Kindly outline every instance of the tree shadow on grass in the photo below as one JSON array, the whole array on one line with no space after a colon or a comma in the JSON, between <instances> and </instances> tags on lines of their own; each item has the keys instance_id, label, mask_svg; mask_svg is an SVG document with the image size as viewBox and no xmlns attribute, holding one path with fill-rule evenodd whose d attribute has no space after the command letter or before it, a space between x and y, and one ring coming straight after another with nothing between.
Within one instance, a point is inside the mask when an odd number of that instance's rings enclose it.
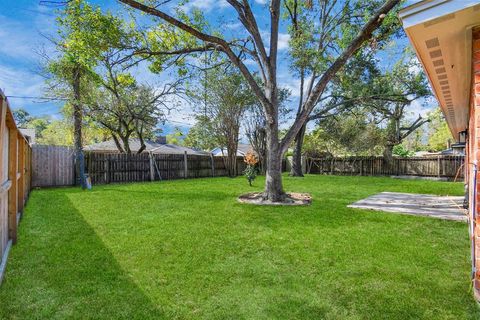
<instances>
[{"instance_id":1,"label":"tree shadow on grass","mask_svg":"<svg viewBox=\"0 0 480 320\"><path fill-rule=\"evenodd\" d=\"M62 319L66 318L91 319L160 319L165 317L119 265L113 256L72 204L64 191L35 193L29 201L19 232L20 238L18 244L13 248L9 261L5 281L0 289L0 318L5 319L13 318L30 319Z\"/></svg>"}]
</instances>

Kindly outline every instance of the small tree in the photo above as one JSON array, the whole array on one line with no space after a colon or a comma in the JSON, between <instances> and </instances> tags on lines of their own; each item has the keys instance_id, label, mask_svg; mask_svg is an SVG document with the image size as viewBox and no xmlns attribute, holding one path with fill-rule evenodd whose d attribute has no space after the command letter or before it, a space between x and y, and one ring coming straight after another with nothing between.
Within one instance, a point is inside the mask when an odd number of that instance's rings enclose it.
<instances>
[{"instance_id":1,"label":"small tree","mask_svg":"<svg viewBox=\"0 0 480 320\"><path fill-rule=\"evenodd\" d=\"M57 55L53 57L45 54L45 67L44 73L47 79L47 90L49 95L67 100L72 107L76 172L80 183L85 189L85 179L83 161L82 125L84 113L84 95L88 88L89 76L97 65L100 54L119 40L119 32L122 21L110 14L103 14L99 8L94 8L83 0L71 0L62 2L63 6L57 19L58 31L58 39L51 39L55 46Z\"/></svg>"},{"instance_id":2,"label":"small tree","mask_svg":"<svg viewBox=\"0 0 480 320\"><path fill-rule=\"evenodd\" d=\"M246 110L255 103L255 97L251 94L251 90L241 74L234 69L230 68L214 68L207 74L209 86L196 89L191 91L190 96L200 103L206 103L196 112L205 117L204 119L208 126L212 128L216 142L218 142L220 147L226 149L225 162L229 176L233 177L237 175L237 154L239 135L242 118ZM202 91L205 90L206 94Z\"/></svg>"},{"instance_id":3,"label":"small tree","mask_svg":"<svg viewBox=\"0 0 480 320\"><path fill-rule=\"evenodd\" d=\"M325 152L338 156L355 155L368 155L377 154L381 149L383 145L383 132L372 120L371 116L364 110L360 108L357 110L351 110L345 111L335 116L326 118L319 122L317 126L317 139L324 142L320 145L325 147Z\"/></svg>"},{"instance_id":4,"label":"small tree","mask_svg":"<svg viewBox=\"0 0 480 320\"><path fill-rule=\"evenodd\" d=\"M24 109L22 108L17 109L13 110L13 116L18 127L22 128L26 126L32 119L32 118L28 112Z\"/></svg>"},{"instance_id":5,"label":"small tree","mask_svg":"<svg viewBox=\"0 0 480 320\"><path fill-rule=\"evenodd\" d=\"M208 151L213 149L219 145L211 119L207 116L203 114L198 114L196 117L196 122L190 129L184 140L185 147L186 146L201 150Z\"/></svg>"},{"instance_id":6,"label":"small tree","mask_svg":"<svg viewBox=\"0 0 480 320\"><path fill-rule=\"evenodd\" d=\"M377 118L385 124L385 141L384 156L388 163L392 160L393 150L394 146L400 144L417 129L431 120L420 115L415 120L408 120L409 113L408 108L413 102L432 96L425 76L422 72L411 72L412 69L420 70L419 62L413 59L411 55L407 54L394 65L392 71L386 72L381 76L376 78L375 85L376 90L386 97L375 101L369 104Z\"/></svg>"},{"instance_id":7,"label":"small tree","mask_svg":"<svg viewBox=\"0 0 480 320\"><path fill-rule=\"evenodd\" d=\"M139 85L131 78L122 84L122 77L118 76L113 80L116 84L109 89L95 89L87 104L88 112L93 119L108 130L118 149L122 153L132 154L130 146L130 139L134 137L139 139L140 143L139 153L143 152L146 147L144 140L151 137L156 129L157 124L164 119L164 114L159 107L158 99L160 99L160 95L155 93L153 89L144 85Z\"/></svg>"},{"instance_id":8,"label":"small tree","mask_svg":"<svg viewBox=\"0 0 480 320\"><path fill-rule=\"evenodd\" d=\"M258 167L257 169L258 160L254 153L252 151L248 151L246 155L244 157L244 161L246 164L246 168L243 172L248 181L250 186L252 186L253 181L254 181L258 173Z\"/></svg>"},{"instance_id":9,"label":"small tree","mask_svg":"<svg viewBox=\"0 0 480 320\"><path fill-rule=\"evenodd\" d=\"M444 116L439 107L438 107L432 111L427 115L430 120L428 127L428 147L429 151L440 151L445 150L448 146L448 141L453 139L452 135L449 128Z\"/></svg>"}]
</instances>

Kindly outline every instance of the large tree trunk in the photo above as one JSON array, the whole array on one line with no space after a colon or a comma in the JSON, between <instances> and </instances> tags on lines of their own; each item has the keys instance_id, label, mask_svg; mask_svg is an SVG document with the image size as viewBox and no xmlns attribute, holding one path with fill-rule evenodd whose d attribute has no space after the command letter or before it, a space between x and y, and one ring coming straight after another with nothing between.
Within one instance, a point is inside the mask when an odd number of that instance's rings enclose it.
<instances>
[{"instance_id":1,"label":"large tree trunk","mask_svg":"<svg viewBox=\"0 0 480 320\"><path fill-rule=\"evenodd\" d=\"M226 165L229 177L235 177L238 175L237 164L238 137L239 135L239 124L235 124L237 125L228 126L224 132L225 136L227 154L226 161Z\"/></svg>"},{"instance_id":2,"label":"large tree trunk","mask_svg":"<svg viewBox=\"0 0 480 320\"><path fill-rule=\"evenodd\" d=\"M130 148L129 141L130 143L129 139L130 135L126 135L128 136L123 136L121 137L123 145L123 148L126 154L130 154L132 153Z\"/></svg>"},{"instance_id":3,"label":"large tree trunk","mask_svg":"<svg viewBox=\"0 0 480 320\"><path fill-rule=\"evenodd\" d=\"M227 169L229 177L233 177L232 178L237 176L236 156L236 150L228 148L227 149Z\"/></svg>"},{"instance_id":4,"label":"large tree trunk","mask_svg":"<svg viewBox=\"0 0 480 320\"><path fill-rule=\"evenodd\" d=\"M236 161L237 155L237 146L233 145L230 143L228 143L227 148L227 169L229 177L236 177L237 175L237 165Z\"/></svg>"},{"instance_id":5,"label":"large tree trunk","mask_svg":"<svg viewBox=\"0 0 480 320\"><path fill-rule=\"evenodd\" d=\"M385 148L383 154L385 161L389 164L393 162L393 150L394 144L388 143L385 146Z\"/></svg>"},{"instance_id":6,"label":"large tree trunk","mask_svg":"<svg viewBox=\"0 0 480 320\"><path fill-rule=\"evenodd\" d=\"M292 165L290 175L294 177L303 177L302 162L302 150L305 132L306 132L306 125L304 125L300 130L297 135L295 139L295 144L292 161Z\"/></svg>"},{"instance_id":7,"label":"large tree trunk","mask_svg":"<svg viewBox=\"0 0 480 320\"><path fill-rule=\"evenodd\" d=\"M86 187L84 160L82 141L82 121L83 115L81 103L81 90L80 86L81 80L81 70L78 65L73 71L73 88L74 98L73 105L74 139L75 167L76 175L77 179L76 184L81 186L84 190Z\"/></svg>"},{"instance_id":8,"label":"large tree trunk","mask_svg":"<svg viewBox=\"0 0 480 320\"><path fill-rule=\"evenodd\" d=\"M117 137L114 133L111 133L111 135L117 148L120 153L125 153L125 152Z\"/></svg>"},{"instance_id":9,"label":"large tree trunk","mask_svg":"<svg viewBox=\"0 0 480 320\"><path fill-rule=\"evenodd\" d=\"M266 159L266 179L264 195L264 199L274 202L282 202L285 198L285 193L283 189L282 178L282 151L280 147L278 132L278 121L274 121L275 123L267 124Z\"/></svg>"}]
</instances>

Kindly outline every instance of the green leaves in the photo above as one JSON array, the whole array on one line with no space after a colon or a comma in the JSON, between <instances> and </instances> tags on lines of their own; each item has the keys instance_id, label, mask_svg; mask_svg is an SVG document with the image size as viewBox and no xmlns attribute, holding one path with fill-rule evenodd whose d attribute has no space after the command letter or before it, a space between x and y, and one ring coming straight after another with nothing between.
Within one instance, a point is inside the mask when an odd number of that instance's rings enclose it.
<instances>
[{"instance_id":1,"label":"green leaves","mask_svg":"<svg viewBox=\"0 0 480 320\"><path fill-rule=\"evenodd\" d=\"M58 48L64 55L67 61L80 64L84 68L89 69L95 67L101 54L113 47L117 47L123 42L125 35L124 23L122 19L114 16L109 12L103 13L100 8L94 8L83 0L73 0L68 2L65 8L59 12L59 17L57 20L58 28L58 33L60 37Z\"/></svg>"}]
</instances>

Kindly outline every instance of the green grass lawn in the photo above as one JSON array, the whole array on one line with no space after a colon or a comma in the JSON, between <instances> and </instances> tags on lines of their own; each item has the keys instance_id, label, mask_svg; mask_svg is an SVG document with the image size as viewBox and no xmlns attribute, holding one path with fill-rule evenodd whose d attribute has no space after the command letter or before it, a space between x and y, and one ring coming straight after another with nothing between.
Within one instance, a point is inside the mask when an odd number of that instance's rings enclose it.
<instances>
[{"instance_id":1,"label":"green grass lawn","mask_svg":"<svg viewBox=\"0 0 480 320\"><path fill-rule=\"evenodd\" d=\"M318 319L480 319L480 313L471 293L468 231L465 223L346 208L347 204L382 191L458 195L462 194L462 184L366 177L309 176L305 178L285 178L286 191L311 192L314 204L307 207L263 207L236 203L236 198L240 193L263 188L261 178L252 189L243 178L221 178L120 185L99 186L88 192L72 188L39 190L32 193L20 227L18 244L12 249L4 282L0 288L0 319Z\"/></svg>"}]
</instances>

